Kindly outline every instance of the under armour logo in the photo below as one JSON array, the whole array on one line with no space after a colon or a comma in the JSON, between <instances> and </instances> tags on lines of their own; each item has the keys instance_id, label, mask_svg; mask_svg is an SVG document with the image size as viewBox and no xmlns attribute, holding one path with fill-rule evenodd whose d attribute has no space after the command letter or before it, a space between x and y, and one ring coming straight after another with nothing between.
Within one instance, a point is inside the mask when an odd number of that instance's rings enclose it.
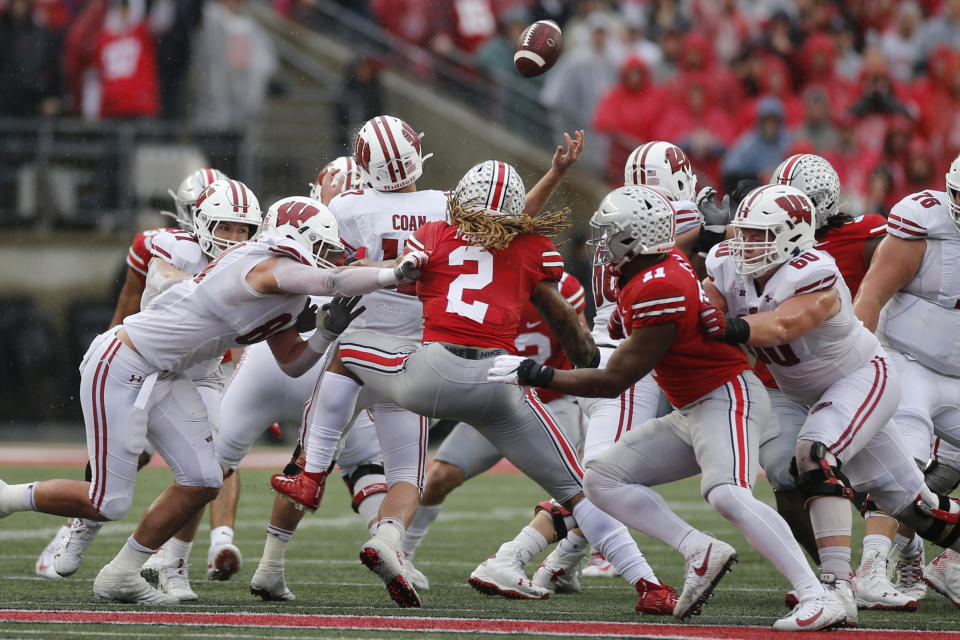
<instances>
[{"instance_id":1,"label":"under armour logo","mask_svg":"<svg viewBox=\"0 0 960 640\"><path fill-rule=\"evenodd\" d=\"M129 381L131 382L138 383L142 383L143 381L143 376L136 374L132 374Z\"/></svg>"}]
</instances>

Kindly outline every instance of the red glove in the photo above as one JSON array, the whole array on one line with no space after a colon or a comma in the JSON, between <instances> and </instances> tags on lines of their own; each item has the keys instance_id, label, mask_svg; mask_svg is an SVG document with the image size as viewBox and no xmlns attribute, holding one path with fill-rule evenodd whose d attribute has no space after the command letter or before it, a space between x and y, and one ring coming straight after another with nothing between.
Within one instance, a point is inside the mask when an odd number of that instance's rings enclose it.
<instances>
[{"instance_id":1,"label":"red glove","mask_svg":"<svg viewBox=\"0 0 960 640\"><path fill-rule=\"evenodd\" d=\"M607 329L611 339L618 340L623 339L626 337L621 317L619 312L619 308L615 308L607 324Z\"/></svg>"},{"instance_id":2,"label":"red glove","mask_svg":"<svg viewBox=\"0 0 960 640\"><path fill-rule=\"evenodd\" d=\"M718 308L712 305L702 306L699 314L701 327L704 329L708 337L715 340L724 340L727 329L727 321L724 313Z\"/></svg>"}]
</instances>

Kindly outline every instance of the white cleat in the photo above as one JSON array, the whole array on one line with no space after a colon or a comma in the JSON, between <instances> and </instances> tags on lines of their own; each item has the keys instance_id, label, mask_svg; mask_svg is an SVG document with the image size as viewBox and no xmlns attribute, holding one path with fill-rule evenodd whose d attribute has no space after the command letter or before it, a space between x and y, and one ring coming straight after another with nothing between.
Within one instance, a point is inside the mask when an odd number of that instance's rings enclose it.
<instances>
[{"instance_id":1,"label":"white cleat","mask_svg":"<svg viewBox=\"0 0 960 640\"><path fill-rule=\"evenodd\" d=\"M190 586L188 572L189 565L183 563L182 558L176 567L166 567L161 570L159 574L159 588L165 593L176 598L179 602L198 600L199 596L194 592Z\"/></svg>"},{"instance_id":2,"label":"white cleat","mask_svg":"<svg viewBox=\"0 0 960 640\"><path fill-rule=\"evenodd\" d=\"M774 631L789 631L800 632L832 629L844 626L846 616L844 607L834 594L828 592L816 597L802 601L786 616L776 621L773 626Z\"/></svg>"},{"instance_id":3,"label":"white cleat","mask_svg":"<svg viewBox=\"0 0 960 640\"><path fill-rule=\"evenodd\" d=\"M159 578L161 571L170 566L170 562L163 548L162 547L150 556L141 568L139 573L143 577L150 583L154 585L159 584Z\"/></svg>"},{"instance_id":4,"label":"white cleat","mask_svg":"<svg viewBox=\"0 0 960 640\"><path fill-rule=\"evenodd\" d=\"M54 568L54 559L58 548L62 540L70 532L70 526L65 524L61 526L53 539L49 542L41 553L36 562L35 571L38 576L49 579L63 579Z\"/></svg>"},{"instance_id":5,"label":"white cleat","mask_svg":"<svg viewBox=\"0 0 960 640\"><path fill-rule=\"evenodd\" d=\"M284 570L282 566L278 568L266 567L261 563L256 570L250 584L250 590L251 594L259 597L266 601L293 601L297 598L287 587L285 583Z\"/></svg>"},{"instance_id":6,"label":"white cleat","mask_svg":"<svg viewBox=\"0 0 960 640\"><path fill-rule=\"evenodd\" d=\"M533 575L532 581L534 585L545 589L551 593L577 593L581 592L579 565L584 556L580 553L574 553L561 556L555 548L544 560Z\"/></svg>"},{"instance_id":7,"label":"white cleat","mask_svg":"<svg viewBox=\"0 0 960 640\"><path fill-rule=\"evenodd\" d=\"M686 562L686 574L682 591L675 606L673 614L676 618L681 620L698 612L699 608L705 603L718 583L737 560L737 554L732 546L718 539L712 539L709 543L699 548Z\"/></svg>"},{"instance_id":8,"label":"white cleat","mask_svg":"<svg viewBox=\"0 0 960 640\"><path fill-rule=\"evenodd\" d=\"M960 609L960 553L948 548L923 569L923 576L926 583L937 592L951 600Z\"/></svg>"},{"instance_id":9,"label":"white cleat","mask_svg":"<svg viewBox=\"0 0 960 640\"><path fill-rule=\"evenodd\" d=\"M887 558L876 550L864 553L860 566L852 578L851 585L855 598L855 602L858 609L902 611L916 611L918 605L917 601L897 591L887 576Z\"/></svg>"},{"instance_id":10,"label":"white cleat","mask_svg":"<svg viewBox=\"0 0 960 640\"><path fill-rule=\"evenodd\" d=\"M362 546L359 555L361 561L366 567L383 581L391 598L402 608L420 607L420 600L416 589L404 575L401 557L399 552L394 550L382 539L374 537Z\"/></svg>"},{"instance_id":11,"label":"white cleat","mask_svg":"<svg viewBox=\"0 0 960 640\"><path fill-rule=\"evenodd\" d=\"M581 577L606 577L610 578L620 576L619 571L605 558L603 554L598 551L593 551L590 555L590 559L587 565L581 572Z\"/></svg>"},{"instance_id":12,"label":"white cleat","mask_svg":"<svg viewBox=\"0 0 960 640\"><path fill-rule=\"evenodd\" d=\"M124 571L115 568L112 563L108 563L100 571L94 581L93 588L94 594L103 599L113 600L130 603L158 605L171 605L178 604L179 600L175 597L158 590L149 585L143 577L136 572Z\"/></svg>"},{"instance_id":13,"label":"white cleat","mask_svg":"<svg viewBox=\"0 0 960 640\"><path fill-rule=\"evenodd\" d=\"M899 592L916 601L923 599L927 592L927 586L923 579L923 571L925 562L923 546L922 545L920 554L911 558L903 555L902 550L896 561L895 570L897 579L895 587Z\"/></svg>"},{"instance_id":14,"label":"white cleat","mask_svg":"<svg viewBox=\"0 0 960 640\"><path fill-rule=\"evenodd\" d=\"M234 544L223 544L221 545L211 546L208 552L207 573L208 580L217 581L227 581L241 569L243 561L240 551Z\"/></svg>"},{"instance_id":15,"label":"white cleat","mask_svg":"<svg viewBox=\"0 0 960 640\"><path fill-rule=\"evenodd\" d=\"M412 561L413 556L405 552L401 552L402 573L409 583L417 590L429 590L429 579L419 570L415 567Z\"/></svg>"},{"instance_id":16,"label":"white cleat","mask_svg":"<svg viewBox=\"0 0 960 640\"><path fill-rule=\"evenodd\" d=\"M841 605L845 614L845 626L853 628L858 626L858 611L854 594L853 593L850 581L836 578L835 574L831 573L822 573L819 580Z\"/></svg>"},{"instance_id":17,"label":"white cleat","mask_svg":"<svg viewBox=\"0 0 960 640\"><path fill-rule=\"evenodd\" d=\"M73 519L69 533L61 541L54 558L54 569L60 576L65 577L72 575L78 570L87 549L102 527L102 523L77 517Z\"/></svg>"},{"instance_id":18,"label":"white cleat","mask_svg":"<svg viewBox=\"0 0 960 640\"><path fill-rule=\"evenodd\" d=\"M548 590L533 583L525 574L518 556L521 550L520 544L512 541L503 544L497 552L482 563L470 574L469 584L478 591L486 595L499 595L507 598L524 599L548 599L550 594Z\"/></svg>"},{"instance_id":19,"label":"white cleat","mask_svg":"<svg viewBox=\"0 0 960 640\"><path fill-rule=\"evenodd\" d=\"M8 511L2 507L3 501L4 500L0 499L0 519L4 518L10 515L14 511ZM0 480L0 498L8 485L8 484L2 480Z\"/></svg>"}]
</instances>

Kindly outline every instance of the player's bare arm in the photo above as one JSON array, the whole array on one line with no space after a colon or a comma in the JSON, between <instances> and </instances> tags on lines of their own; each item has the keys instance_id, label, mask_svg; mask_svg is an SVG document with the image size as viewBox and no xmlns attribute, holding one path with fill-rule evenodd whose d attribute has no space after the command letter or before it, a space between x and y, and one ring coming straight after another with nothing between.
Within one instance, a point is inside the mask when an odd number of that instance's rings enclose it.
<instances>
[{"instance_id":1,"label":"player's bare arm","mask_svg":"<svg viewBox=\"0 0 960 640\"><path fill-rule=\"evenodd\" d=\"M871 238L865 241L864 246L864 258L865 264L869 266L872 261L873 255L885 236L878 236L880 237Z\"/></svg>"},{"instance_id":2,"label":"player's bare arm","mask_svg":"<svg viewBox=\"0 0 960 640\"><path fill-rule=\"evenodd\" d=\"M775 310L746 316L742 319L749 325L750 333L746 344L750 346L767 347L777 346L788 343L813 330L840 311L841 303L839 292L834 288L824 291L820 291L794 296L780 304Z\"/></svg>"},{"instance_id":3,"label":"player's bare arm","mask_svg":"<svg viewBox=\"0 0 960 640\"><path fill-rule=\"evenodd\" d=\"M703 278L702 285L703 289L710 303L724 313L728 311L727 301L723 295L710 279L709 277Z\"/></svg>"},{"instance_id":4,"label":"player's bare arm","mask_svg":"<svg viewBox=\"0 0 960 640\"><path fill-rule=\"evenodd\" d=\"M582 323L574 309L560 293L555 280L543 280L536 286L530 299L561 344L574 366L584 367L593 364L597 353L595 342L586 323Z\"/></svg>"},{"instance_id":5,"label":"player's bare arm","mask_svg":"<svg viewBox=\"0 0 960 640\"><path fill-rule=\"evenodd\" d=\"M875 251L854 303L855 314L871 332L876 330L880 312L883 307L897 291L904 287L915 277L924 256L927 243L923 240L907 240L889 234L880 242Z\"/></svg>"},{"instance_id":6,"label":"player's bare arm","mask_svg":"<svg viewBox=\"0 0 960 640\"><path fill-rule=\"evenodd\" d=\"M544 207L568 169L576 163L582 153L584 142L584 130L575 131L573 139L569 134L564 133L565 150L563 145L558 145L553 156L551 167L526 195L526 201L523 213L530 216L536 216Z\"/></svg>"},{"instance_id":7,"label":"player's bare arm","mask_svg":"<svg viewBox=\"0 0 960 640\"><path fill-rule=\"evenodd\" d=\"M136 273L133 269L128 267L124 284L118 299L114 314L110 322L109 327L111 328L122 323L126 317L139 311L141 298L144 290L144 286L140 281Z\"/></svg>"}]
</instances>

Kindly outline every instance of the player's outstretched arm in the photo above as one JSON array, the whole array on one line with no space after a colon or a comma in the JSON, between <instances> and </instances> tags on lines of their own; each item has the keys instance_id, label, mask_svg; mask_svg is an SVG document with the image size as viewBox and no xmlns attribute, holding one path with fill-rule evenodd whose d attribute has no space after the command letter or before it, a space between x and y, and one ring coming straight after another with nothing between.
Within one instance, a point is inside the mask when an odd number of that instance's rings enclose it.
<instances>
[{"instance_id":1,"label":"player's outstretched arm","mask_svg":"<svg viewBox=\"0 0 960 640\"><path fill-rule=\"evenodd\" d=\"M139 312L141 299L144 290L144 286L140 281L136 273L133 269L128 267L125 281L117 301L115 311L108 328L121 324L126 317L135 313Z\"/></svg>"},{"instance_id":2,"label":"player's outstretched arm","mask_svg":"<svg viewBox=\"0 0 960 640\"><path fill-rule=\"evenodd\" d=\"M878 245L870 261L870 266L863 280L854 303L854 312L868 329L875 331L878 323L880 311L893 295L909 283L915 276L920 267L926 248L926 242L922 240L907 240L888 234Z\"/></svg>"},{"instance_id":3,"label":"player's outstretched arm","mask_svg":"<svg viewBox=\"0 0 960 640\"><path fill-rule=\"evenodd\" d=\"M413 280L419 277L419 269L426 265L429 256L422 252L413 252L403 257L398 265L392 268L362 267L349 267L334 269L323 269L300 264L289 258L271 258L260 263L248 272L246 280L258 293L277 294L331 295L354 296L372 292L382 288Z\"/></svg>"},{"instance_id":4,"label":"player's outstretched arm","mask_svg":"<svg viewBox=\"0 0 960 640\"><path fill-rule=\"evenodd\" d=\"M765 347L778 346L792 341L817 328L824 322L838 313L841 306L841 298L836 288L823 291L817 291L792 297L780 304L775 310L747 316L742 319L749 325L749 336L745 343L750 346Z\"/></svg>"},{"instance_id":5,"label":"player's outstretched arm","mask_svg":"<svg viewBox=\"0 0 960 640\"><path fill-rule=\"evenodd\" d=\"M574 131L574 138L564 132L565 150L563 145L558 145L553 156L551 167L526 195L524 215L535 216L544 208L547 202L569 168L575 164L582 153L584 142L584 130Z\"/></svg>"},{"instance_id":6,"label":"player's outstretched arm","mask_svg":"<svg viewBox=\"0 0 960 640\"><path fill-rule=\"evenodd\" d=\"M535 287L530 299L555 336L559 340L571 362L576 367L598 366L599 361L599 353L589 329L586 324L581 322L577 313L558 290L557 282L553 280L543 280Z\"/></svg>"}]
</instances>

